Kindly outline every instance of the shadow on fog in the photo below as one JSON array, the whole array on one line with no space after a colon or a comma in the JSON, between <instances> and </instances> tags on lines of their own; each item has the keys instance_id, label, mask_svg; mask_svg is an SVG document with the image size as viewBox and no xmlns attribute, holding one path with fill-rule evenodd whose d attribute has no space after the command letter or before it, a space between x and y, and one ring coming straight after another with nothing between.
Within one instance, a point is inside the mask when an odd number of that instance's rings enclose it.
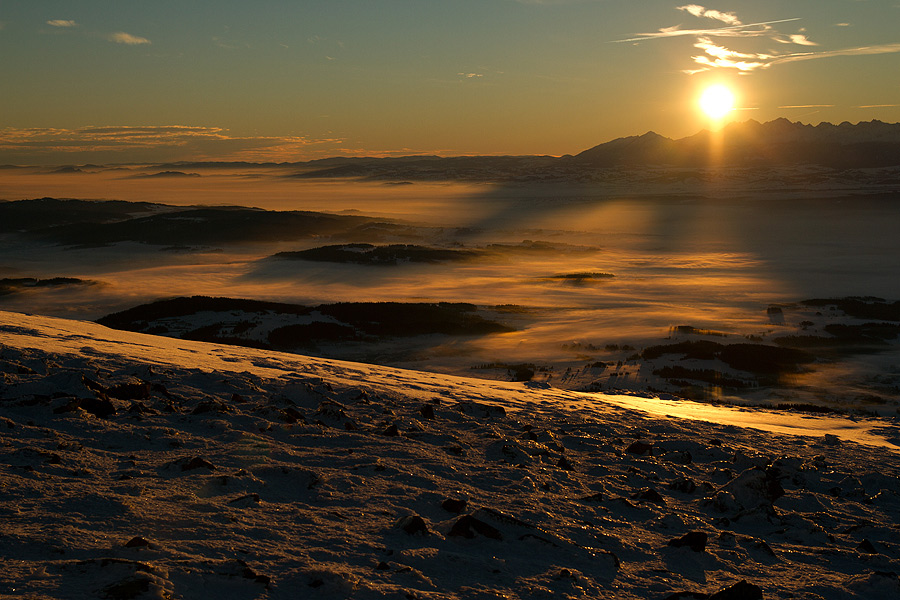
<instances>
[{"instance_id":1,"label":"shadow on fog","mask_svg":"<svg viewBox=\"0 0 900 600\"><path fill-rule=\"evenodd\" d=\"M894 232L900 219L900 194L810 192L778 193L696 186L688 192L644 193L636 186L630 191L605 190L597 185L544 185L538 186L496 186L464 201L461 213L478 215L465 223L470 237L475 238L497 232L543 235L599 245L609 251L623 250L642 255L648 270L656 264L660 270L712 267L718 263L730 270L752 264L758 278L771 280L770 292L805 297L825 295L857 295L900 296L900 281L894 275L894 259L900 252L900 237ZM736 266L726 259L741 257Z\"/></svg>"}]
</instances>

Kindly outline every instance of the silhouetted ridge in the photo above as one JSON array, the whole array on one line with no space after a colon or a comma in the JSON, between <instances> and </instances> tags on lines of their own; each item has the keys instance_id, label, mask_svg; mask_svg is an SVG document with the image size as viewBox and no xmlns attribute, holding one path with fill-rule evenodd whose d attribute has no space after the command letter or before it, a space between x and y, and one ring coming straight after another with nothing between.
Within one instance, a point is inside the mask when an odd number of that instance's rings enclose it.
<instances>
[{"instance_id":1,"label":"silhouetted ridge","mask_svg":"<svg viewBox=\"0 0 900 600\"><path fill-rule=\"evenodd\" d=\"M643 135L616 139L581 152L568 160L577 164L605 167L625 165L665 166L705 166L716 164L754 166L771 166L805 164L816 164L838 168L882 167L900 165L900 124L890 124L875 120L856 124L844 123L837 125L823 123L813 126L780 118L764 123L751 120L740 123L730 123L717 132L702 131L692 136L672 141L651 131Z\"/></svg>"}]
</instances>

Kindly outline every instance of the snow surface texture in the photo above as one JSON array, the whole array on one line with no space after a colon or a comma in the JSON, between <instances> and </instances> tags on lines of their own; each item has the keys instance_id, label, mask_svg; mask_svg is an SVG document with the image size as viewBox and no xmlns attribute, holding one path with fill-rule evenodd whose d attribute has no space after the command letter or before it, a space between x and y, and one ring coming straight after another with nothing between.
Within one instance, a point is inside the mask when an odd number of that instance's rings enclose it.
<instances>
[{"instance_id":1,"label":"snow surface texture","mask_svg":"<svg viewBox=\"0 0 900 600\"><path fill-rule=\"evenodd\" d=\"M701 405L689 418L667 417L694 403L568 392L543 386L468 379L115 331L90 323L0 312L0 491L0 597L55 598L582 598L900 598L900 503L897 423L886 419L848 420L790 416ZM795 435L738 427L736 423L777 431L794 431Z\"/></svg>"}]
</instances>

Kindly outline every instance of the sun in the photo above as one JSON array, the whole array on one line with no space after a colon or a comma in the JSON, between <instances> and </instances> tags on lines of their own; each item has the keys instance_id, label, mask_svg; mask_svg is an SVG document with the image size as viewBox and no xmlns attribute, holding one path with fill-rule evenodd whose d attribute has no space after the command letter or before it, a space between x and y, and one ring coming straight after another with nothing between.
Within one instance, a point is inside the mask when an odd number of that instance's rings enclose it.
<instances>
[{"instance_id":1,"label":"sun","mask_svg":"<svg viewBox=\"0 0 900 600\"><path fill-rule=\"evenodd\" d=\"M731 90L725 86L720 84L716 84L708 87L703 91L699 99L699 105L702 111L710 118L714 120L721 119L733 110L735 97Z\"/></svg>"}]
</instances>

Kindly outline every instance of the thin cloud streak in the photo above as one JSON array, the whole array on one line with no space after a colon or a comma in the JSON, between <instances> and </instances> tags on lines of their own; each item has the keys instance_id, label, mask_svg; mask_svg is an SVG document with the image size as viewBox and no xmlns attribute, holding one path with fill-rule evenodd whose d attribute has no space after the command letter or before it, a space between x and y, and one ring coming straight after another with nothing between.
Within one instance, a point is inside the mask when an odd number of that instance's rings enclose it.
<instances>
[{"instance_id":1,"label":"thin cloud streak","mask_svg":"<svg viewBox=\"0 0 900 600\"><path fill-rule=\"evenodd\" d=\"M883 54L900 52L900 43L890 43L888 44L878 45L827 51L804 53L798 53L776 57L769 62L767 66L782 63L825 58L840 56L854 56Z\"/></svg>"},{"instance_id":2,"label":"thin cloud streak","mask_svg":"<svg viewBox=\"0 0 900 600\"><path fill-rule=\"evenodd\" d=\"M690 36L697 38L694 47L702 50L703 54L691 56L691 60L700 67L681 71L691 75L716 69L731 69L743 74L785 63L834 57L882 54L900 52L900 43L893 43L844 49L786 53L741 51L733 50L713 41L717 38L758 38L763 37L780 44L811 47L820 45L808 37L803 27L796 33L785 34L776 30L773 25L798 21L799 17L745 24L734 14L708 9L698 3L675 7L697 18L708 18L731 24L720 28L684 29L679 25L659 29L655 32L638 34L634 37L613 41L617 43L626 42L639 42L655 39Z\"/></svg>"},{"instance_id":3,"label":"thin cloud streak","mask_svg":"<svg viewBox=\"0 0 900 600\"><path fill-rule=\"evenodd\" d=\"M613 41L613 43L632 42L637 42L654 39L663 38L689 36L722 37L755 37L769 35L772 30L769 25L801 20L797 18L791 18L716 28L694 29L681 29L679 25L660 29L656 32L640 33L635 37Z\"/></svg>"},{"instance_id":4,"label":"thin cloud streak","mask_svg":"<svg viewBox=\"0 0 900 600\"><path fill-rule=\"evenodd\" d=\"M76 27L77 23L73 20L54 19L46 21L46 24L56 27L67 28Z\"/></svg>"},{"instance_id":5,"label":"thin cloud streak","mask_svg":"<svg viewBox=\"0 0 900 600\"><path fill-rule=\"evenodd\" d=\"M168 125L164 126L92 126L75 129L43 128L0 129L0 163L24 164L72 162L162 162L180 160L204 160L293 161L310 154L317 155L320 151L332 153L342 143L342 139L316 139L300 136L237 136L220 127Z\"/></svg>"}]
</instances>

